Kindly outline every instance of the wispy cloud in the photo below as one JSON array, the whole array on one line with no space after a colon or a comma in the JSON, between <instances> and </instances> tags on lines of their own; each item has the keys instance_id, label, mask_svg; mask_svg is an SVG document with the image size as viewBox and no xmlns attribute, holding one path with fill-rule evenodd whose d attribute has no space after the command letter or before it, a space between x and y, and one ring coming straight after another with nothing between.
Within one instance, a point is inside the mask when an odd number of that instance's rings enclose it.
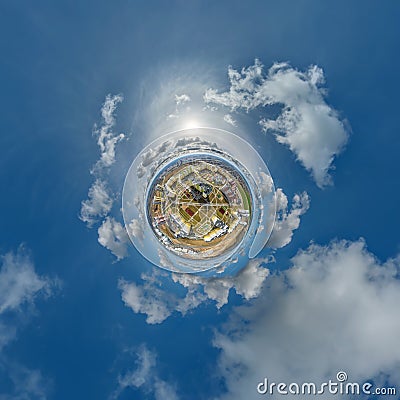
<instances>
[{"instance_id":1,"label":"wispy cloud","mask_svg":"<svg viewBox=\"0 0 400 400\"><path fill-rule=\"evenodd\" d=\"M275 63L269 70L267 74L264 73L264 67L259 60L255 60L254 66L243 68L240 72L229 66L228 73L230 88L225 92L219 92L214 89L208 89L204 95L204 101L208 104L218 104L234 110L242 109L248 111L260 107L266 107L274 105L282 106L281 112L277 119L270 119L262 118L259 122L263 130L274 132L277 141L288 146L305 168L310 171L315 181L320 188L332 183L329 173L334 159L343 149L348 139L348 133L343 122L336 111L326 103L326 90L322 87L325 81L322 69L314 65L302 72L292 67L287 63Z\"/></svg>"},{"instance_id":2,"label":"wispy cloud","mask_svg":"<svg viewBox=\"0 0 400 400\"><path fill-rule=\"evenodd\" d=\"M42 372L37 369L31 369L16 363L8 363L6 368L8 377L12 386L11 392L7 394L0 392L0 399L5 400L44 400L48 399L52 388L52 384L51 380L43 376Z\"/></svg>"},{"instance_id":3,"label":"wispy cloud","mask_svg":"<svg viewBox=\"0 0 400 400\"><path fill-rule=\"evenodd\" d=\"M17 311L25 304L33 304L36 297L41 295L46 297L50 295L58 284L58 280L40 276L35 271L34 266L23 247L22 246L16 254L11 252L1 256L2 262L0 273L0 316L7 311Z\"/></svg>"},{"instance_id":4,"label":"wispy cloud","mask_svg":"<svg viewBox=\"0 0 400 400\"><path fill-rule=\"evenodd\" d=\"M191 108L186 105L191 101L191 100L190 96L186 94L182 94L180 95L176 94L175 97L175 111L172 113L168 115L168 119L178 118L181 114L182 108L185 108L187 112Z\"/></svg>"},{"instance_id":5,"label":"wispy cloud","mask_svg":"<svg viewBox=\"0 0 400 400\"><path fill-rule=\"evenodd\" d=\"M125 390L130 388L141 389L145 394L154 396L155 400L178 400L179 398L175 386L160 378L157 368L157 354L153 351L149 350L143 343L135 353L136 359L136 369L128 371L124 374L119 375L118 380L118 386L110 398L117 399Z\"/></svg>"},{"instance_id":6,"label":"wispy cloud","mask_svg":"<svg viewBox=\"0 0 400 400\"><path fill-rule=\"evenodd\" d=\"M114 95L108 94L102 106L101 111L102 121L100 125L94 127L93 134L97 139L97 143L100 149L100 157L91 170L91 174L95 177L95 181L88 190L88 200L82 201L80 214L79 218L90 227L108 215L111 210L113 204L114 198L110 192L105 175L105 171L115 163L115 147L118 142L124 139L125 135L121 133L117 135L113 130L115 123L115 112L118 104L124 100L122 94Z\"/></svg>"},{"instance_id":7,"label":"wispy cloud","mask_svg":"<svg viewBox=\"0 0 400 400\"><path fill-rule=\"evenodd\" d=\"M233 118L231 114L225 114L223 119L224 119L225 122L235 127L237 126L237 124L235 120Z\"/></svg>"},{"instance_id":8,"label":"wispy cloud","mask_svg":"<svg viewBox=\"0 0 400 400\"><path fill-rule=\"evenodd\" d=\"M95 177L95 180L89 189L88 194L88 199L82 201L80 214L79 218L90 228L97 223L101 222L98 232L98 242L112 252L116 257L118 261L127 255L127 247L128 237L124 228L115 218L109 216L116 196L108 187L108 178L106 173L115 162L115 149L118 142L122 141L126 136L122 133L118 134L114 132L114 128L116 121L115 116L115 112L119 103L123 101L122 94L114 95L108 94L102 106L101 111L102 120L100 124L94 126L93 134L97 139L97 143L100 149L100 157L91 170L91 174Z\"/></svg>"},{"instance_id":9,"label":"wispy cloud","mask_svg":"<svg viewBox=\"0 0 400 400\"><path fill-rule=\"evenodd\" d=\"M284 247L290 243L292 239L295 230L299 229L300 223L300 217L309 209L310 203L309 195L305 192L293 196L291 208L289 208L287 197L281 188L278 188L275 193L276 205L276 220L269 240L267 246L275 249Z\"/></svg>"},{"instance_id":10,"label":"wispy cloud","mask_svg":"<svg viewBox=\"0 0 400 400\"><path fill-rule=\"evenodd\" d=\"M35 301L40 298L47 298L52 295L59 289L61 282L58 278L53 278L39 275L35 270L34 264L25 248L21 246L16 253L10 252L1 257L0 282L0 378L3 374L11 384L9 392L3 392L0 388L0 399L46 399L49 388L49 381L43 377L39 370L27 368L4 355L3 351L10 342L17 340L17 335L20 328L17 317L23 315L25 319L30 317L30 313L35 309Z\"/></svg>"},{"instance_id":11,"label":"wispy cloud","mask_svg":"<svg viewBox=\"0 0 400 400\"><path fill-rule=\"evenodd\" d=\"M118 104L122 102L123 98L122 94L114 95L108 94L101 109L102 122L99 126L95 125L93 132L94 135L97 139L97 143L100 149L100 158L93 168L92 173L94 174L98 173L101 169L109 167L115 163L115 147L118 142L124 139L125 135L123 133L117 134L112 130L115 124L115 118L114 114Z\"/></svg>"},{"instance_id":12,"label":"wispy cloud","mask_svg":"<svg viewBox=\"0 0 400 400\"><path fill-rule=\"evenodd\" d=\"M397 315L400 302L400 256L382 263L366 249L364 240L354 242L335 241L326 246L312 245L304 251L300 251L292 260L293 266L284 273L271 276L261 295L250 305L237 308L229 325L221 329L215 340L215 345L222 350L218 368L226 383L227 393L220 399L258 399L257 383L268 377L270 381L283 382L320 382L335 377L339 370L347 371L350 380L354 382L375 378L381 373L386 374L387 380L397 384L399 379L400 351L397 340L400 336L400 320Z\"/></svg>"}]
</instances>

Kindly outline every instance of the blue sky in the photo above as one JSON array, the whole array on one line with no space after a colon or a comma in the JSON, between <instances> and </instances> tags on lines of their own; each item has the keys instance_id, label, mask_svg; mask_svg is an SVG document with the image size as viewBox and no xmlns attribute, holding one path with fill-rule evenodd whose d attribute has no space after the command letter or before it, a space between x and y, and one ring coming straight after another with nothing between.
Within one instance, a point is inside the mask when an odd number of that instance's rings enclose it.
<instances>
[{"instance_id":1,"label":"blue sky","mask_svg":"<svg viewBox=\"0 0 400 400\"><path fill-rule=\"evenodd\" d=\"M3 1L0 6L1 101L0 213L0 253L2 257L0 277L0 399L225 399L258 398L255 384L266 376L281 381L322 380L335 375L340 367L354 380L374 379L377 384L397 386L400 394L400 322L396 308L400 299L399 268L398 156L400 149L398 130L400 6L390 1L360 3L304 1L137 2L129 1L99 2ZM253 266L248 277L211 285L164 275L143 259L134 247L122 242L127 254L120 260L97 241L106 216L102 216L90 229L78 216L96 177L89 173L101 155L93 128L106 125L100 113L107 96L121 94L124 100L117 104L108 133L126 135L116 146L115 160L98 174L114 201L108 220L121 223L120 196L125 175L135 155L152 139L194 116L241 135L253 145L267 163L275 183L287 196L291 242L274 252L276 263ZM203 94L211 87L221 93L229 91L228 67L238 70L254 65L256 57L264 64L263 79L274 62L288 62L291 69L305 75L310 65L321 67L326 81L318 90L341 123L349 139L330 169L333 184L321 189L287 144L278 143L272 131L262 133L259 120L272 115L271 109L256 105L246 113L239 103L234 111L217 103L219 111L204 111ZM298 215L291 209L293 195L306 192L310 199L309 208L303 204ZM175 95L190 95L189 109L177 106ZM229 113L238 123L231 127L221 118ZM124 291L121 282L129 283L130 292ZM230 289L229 302L220 297ZM305 96L298 109L311 100ZM311 164L319 151L310 155ZM149 314L157 320L149 324ZM188 290L195 300L185 297ZM292 292L284 285L290 281ZM177 111L177 118L167 117Z\"/></svg>"}]
</instances>

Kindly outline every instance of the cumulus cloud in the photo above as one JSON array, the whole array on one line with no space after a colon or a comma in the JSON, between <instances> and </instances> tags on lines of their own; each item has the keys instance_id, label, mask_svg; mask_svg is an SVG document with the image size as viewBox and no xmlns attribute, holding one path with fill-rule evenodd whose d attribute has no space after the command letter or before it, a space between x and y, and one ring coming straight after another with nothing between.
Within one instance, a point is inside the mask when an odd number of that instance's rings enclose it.
<instances>
[{"instance_id":1,"label":"cumulus cloud","mask_svg":"<svg viewBox=\"0 0 400 400\"><path fill-rule=\"evenodd\" d=\"M128 282L123 279L119 279L119 287L124 305L130 308L136 313L145 314L147 324L157 324L161 323L171 315L175 311L185 315L188 311L197 307L202 302L206 300L206 296L198 291L193 287L188 288L186 295L182 298L164 288L165 279L169 279L169 274L163 272L155 268L151 274L142 274L141 278L144 284L140 285L133 282Z\"/></svg>"},{"instance_id":2,"label":"cumulus cloud","mask_svg":"<svg viewBox=\"0 0 400 400\"><path fill-rule=\"evenodd\" d=\"M248 262L247 266L240 271L236 276L232 277L228 276L219 278L202 278L196 275L184 274L174 274L172 279L187 288L192 289L197 286L197 290L203 289L208 299L215 300L217 309L228 303L229 290L233 289L238 294L247 300L258 296L264 281L269 274L269 270L263 267L264 264L268 263L272 260L268 258L266 259L253 259Z\"/></svg>"},{"instance_id":3,"label":"cumulus cloud","mask_svg":"<svg viewBox=\"0 0 400 400\"><path fill-rule=\"evenodd\" d=\"M157 324L162 322L172 314L176 300L173 296L168 294L165 290L161 289L158 284L148 278L145 274L141 276L144 281L144 285L138 285L133 282L128 282L120 278L118 286L121 291L122 300L126 306L132 309L136 313L146 314L146 322L149 324Z\"/></svg>"},{"instance_id":4,"label":"cumulus cloud","mask_svg":"<svg viewBox=\"0 0 400 400\"><path fill-rule=\"evenodd\" d=\"M316 66L311 66L304 72L295 69L286 63L275 63L269 70L267 74L264 73L264 67L258 59L253 65L238 71L229 66L228 73L230 86L228 91L219 93L216 89L208 89L204 95L204 101L208 104L218 104L228 107L232 110L243 109L247 111L260 107L268 107L274 105L282 106L281 112L277 119L262 118L259 122L264 131L273 131L278 142L287 145L306 169L310 171L315 181L319 187L323 187L331 183L331 178L329 174L334 158L342 151L348 140L348 133L343 122L336 111L325 102L326 92L322 85L325 81L322 69Z\"/></svg>"},{"instance_id":5,"label":"cumulus cloud","mask_svg":"<svg viewBox=\"0 0 400 400\"><path fill-rule=\"evenodd\" d=\"M281 188L278 188L275 193L276 205L276 220L269 240L266 246L273 248L282 248L291 242L294 231L298 229L300 224L300 217L309 209L310 203L310 199L307 193L295 194L293 197L291 208L289 210L287 197Z\"/></svg>"},{"instance_id":6,"label":"cumulus cloud","mask_svg":"<svg viewBox=\"0 0 400 400\"><path fill-rule=\"evenodd\" d=\"M184 297L179 297L163 288L163 278L169 278L168 274L156 270L150 275L142 274L143 285L121 279L118 284L124 304L136 313L145 314L147 324L160 324L176 311L184 315L206 301L211 301L215 302L217 309L228 303L228 297L231 289L247 300L257 297L269 272L263 265L272 262L271 258L250 260L247 266L234 277L204 278L189 274L172 274L173 281L185 287L187 291Z\"/></svg>"},{"instance_id":7,"label":"cumulus cloud","mask_svg":"<svg viewBox=\"0 0 400 400\"><path fill-rule=\"evenodd\" d=\"M117 258L119 260L123 258L127 255L127 244L129 240L128 236L124 227L117 221L112 217L108 217L103 221L102 225L98 228L98 242L103 246L112 252Z\"/></svg>"},{"instance_id":8,"label":"cumulus cloud","mask_svg":"<svg viewBox=\"0 0 400 400\"><path fill-rule=\"evenodd\" d=\"M82 201L81 206L80 219L84 222L90 227L98 221L99 217L105 217L110 211L112 207L113 200L110 195L107 188L105 180L97 179L92 185L89 190L87 200Z\"/></svg>"},{"instance_id":9,"label":"cumulus cloud","mask_svg":"<svg viewBox=\"0 0 400 400\"><path fill-rule=\"evenodd\" d=\"M400 301L400 257L382 263L368 251L363 239L355 242L335 241L326 246L312 244L306 251L300 251L292 260L293 266L285 272L271 276L261 295L250 305L237 308L230 322L215 338L215 344L221 351L219 370L226 382L227 392L221 399L258 399L257 384L267 378L272 382L323 382L330 378L334 380L337 372L342 370L347 372L350 381L362 383L383 373L389 381L399 379L400 353L398 342L400 335L400 320L398 316L398 305Z\"/></svg>"},{"instance_id":10,"label":"cumulus cloud","mask_svg":"<svg viewBox=\"0 0 400 400\"><path fill-rule=\"evenodd\" d=\"M236 122L231 115L232 114L225 114L223 119L224 119L225 122L235 127L236 125L237 127L237 123Z\"/></svg>"},{"instance_id":11,"label":"cumulus cloud","mask_svg":"<svg viewBox=\"0 0 400 400\"><path fill-rule=\"evenodd\" d=\"M119 375L118 380L118 387L111 397L113 399L117 399L126 389L131 388L141 389L145 393L148 395L152 395L157 400L178 400L178 395L175 386L160 378L157 368L157 354L149 349L144 345L141 345L136 352L136 369L127 371L125 374Z\"/></svg>"}]
</instances>

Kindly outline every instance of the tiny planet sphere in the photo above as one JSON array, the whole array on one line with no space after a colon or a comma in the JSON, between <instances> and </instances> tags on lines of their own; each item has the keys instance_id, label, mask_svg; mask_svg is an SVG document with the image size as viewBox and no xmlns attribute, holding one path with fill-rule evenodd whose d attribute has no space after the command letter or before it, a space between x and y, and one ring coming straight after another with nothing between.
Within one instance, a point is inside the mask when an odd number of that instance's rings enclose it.
<instances>
[{"instance_id":1,"label":"tiny planet sphere","mask_svg":"<svg viewBox=\"0 0 400 400\"><path fill-rule=\"evenodd\" d=\"M198 273L208 276L235 273L242 268L265 247L271 233L275 218L275 192L272 178L263 160L251 145L241 138L229 132L214 128L193 128L170 133L157 139L144 148L133 161L125 179L122 198L122 208L126 230L136 249L150 262L169 271L185 273Z\"/></svg>"},{"instance_id":2,"label":"tiny planet sphere","mask_svg":"<svg viewBox=\"0 0 400 400\"><path fill-rule=\"evenodd\" d=\"M221 158L209 155L189 155L174 161L164 168L154 180L148 196L147 213L150 225L158 238L165 246L169 250L185 258L200 259L211 258L222 254L238 244L242 239L249 227L251 219L252 201L250 189L241 173Z\"/></svg>"}]
</instances>

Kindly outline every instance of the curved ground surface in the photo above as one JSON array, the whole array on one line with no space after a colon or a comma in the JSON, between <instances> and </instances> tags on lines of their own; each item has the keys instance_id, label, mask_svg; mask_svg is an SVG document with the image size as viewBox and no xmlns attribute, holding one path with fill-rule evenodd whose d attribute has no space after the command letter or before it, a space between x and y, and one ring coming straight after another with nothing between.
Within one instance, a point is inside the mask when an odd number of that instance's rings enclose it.
<instances>
[{"instance_id":1,"label":"curved ground surface","mask_svg":"<svg viewBox=\"0 0 400 400\"><path fill-rule=\"evenodd\" d=\"M190 258L218 256L240 243L250 224L252 202L250 190L243 176L230 164L216 157L206 156L189 156L175 161L164 169L155 179L149 192L147 203L147 212L150 224L158 239L164 244L166 248L182 256Z\"/></svg>"}]
</instances>

